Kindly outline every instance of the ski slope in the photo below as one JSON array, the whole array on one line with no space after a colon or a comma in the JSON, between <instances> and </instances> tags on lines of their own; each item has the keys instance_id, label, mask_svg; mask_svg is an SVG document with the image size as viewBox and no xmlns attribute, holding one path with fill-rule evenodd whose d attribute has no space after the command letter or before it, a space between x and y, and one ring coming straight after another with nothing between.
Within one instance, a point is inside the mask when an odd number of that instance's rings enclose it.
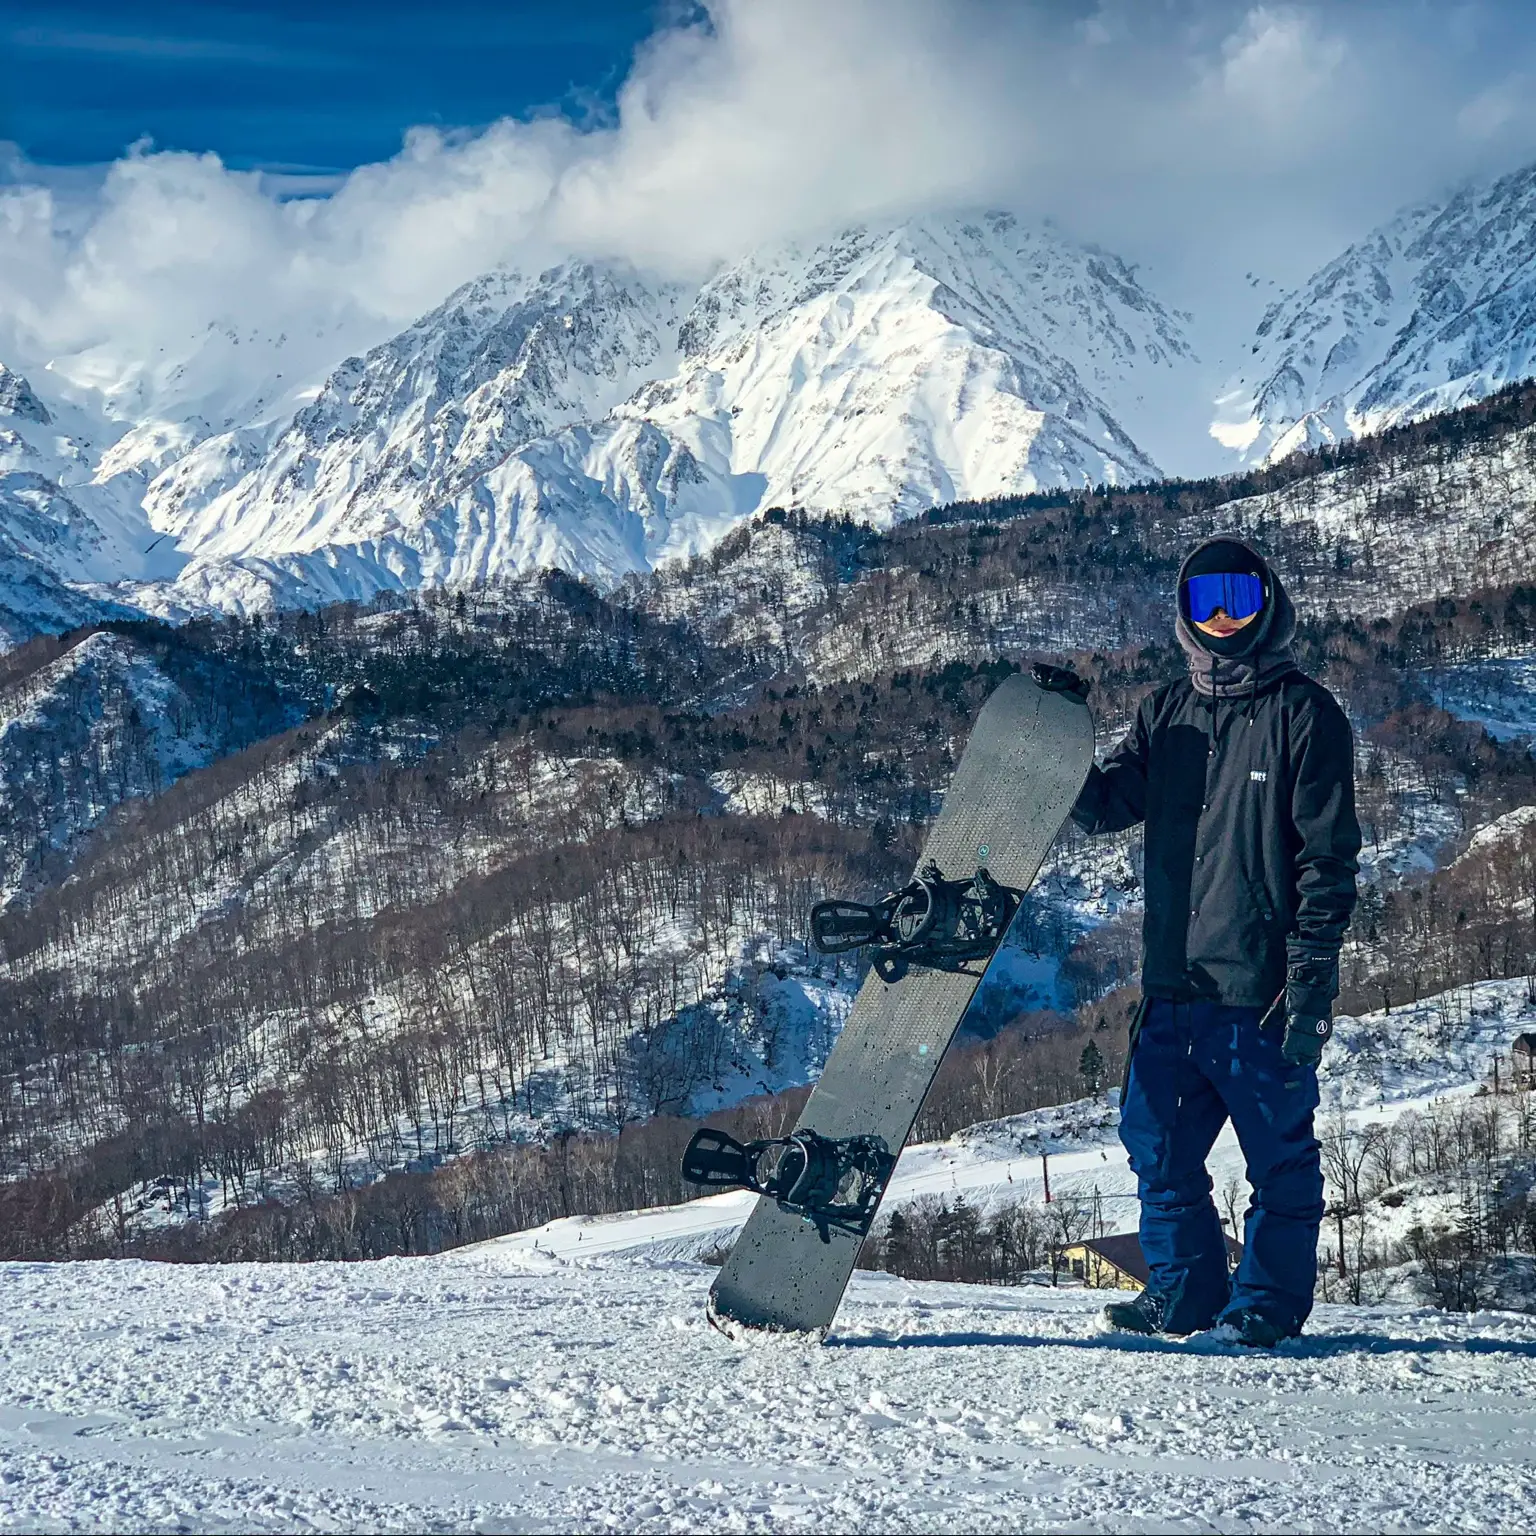
<instances>
[{"instance_id":1,"label":"ski slope","mask_svg":"<svg viewBox=\"0 0 1536 1536\"><path fill-rule=\"evenodd\" d=\"M1412 1309L1321 1307L1308 1337L1266 1357L1207 1344L1119 1340L1096 1331L1094 1293L913 1284L887 1276L858 1274L828 1347L731 1345L703 1323L707 1268L645 1256L568 1262L496 1246L445 1257L354 1265L158 1267L135 1263L6 1267L0 1345L0 1527L60 1530L1087 1530L1092 1531L1529 1530L1536 1521L1536 1318L1506 1314L1450 1316Z\"/></svg>"},{"instance_id":2,"label":"ski slope","mask_svg":"<svg viewBox=\"0 0 1536 1536\"><path fill-rule=\"evenodd\" d=\"M1102 1294L1074 1289L966 1287L857 1273L827 1345L728 1343L704 1324L704 1297L715 1271L696 1260L745 1221L751 1197L731 1193L673 1208L562 1222L433 1257L360 1264L158 1266L135 1262L0 1266L0 1530L1084 1530L1088 1531L1531 1530L1536 1520L1536 1314L1448 1314L1417 1306L1319 1306L1304 1338L1265 1356L1206 1339L1151 1341L1103 1336L1096 1324ZM1131 1186L1107 1097L1002 1120L904 1154L888 1199L961 1194L974 1203L1041 1196L1040 1152L1048 1153L1053 1193L1099 1194L1107 1227L1132 1224ZM1448 1032L1446 999L1338 1025L1324 1092L1358 1119L1393 1116L1472 1087L1491 1046L1532 1023L1536 1009L1521 981L1464 988ZM1211 1158L1218 1198L1242 1161L1228 1132Z\"/></svg>"}]
</instances>

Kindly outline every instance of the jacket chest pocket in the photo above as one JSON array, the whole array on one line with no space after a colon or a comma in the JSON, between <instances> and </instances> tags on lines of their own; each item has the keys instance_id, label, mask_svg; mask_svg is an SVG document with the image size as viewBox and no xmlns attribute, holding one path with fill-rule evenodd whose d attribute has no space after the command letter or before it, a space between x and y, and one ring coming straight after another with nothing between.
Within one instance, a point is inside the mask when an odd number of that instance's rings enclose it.
<instances>
[{"instance_id":1,"label":"jacket chest pocket","mask_svg":"<svg viewBox=\"0 0 1536 1536\"><path fill-rule=\"evenodd\" d=\"M1286 791L1284 768L1274 743L1269 740L1267 731L1251 728L1245 718L1235 720L1212 745L1210 760L1210 789L1213 796L1219 796L1231 816L1234 829L1254 831L1274 820Z\"/></svg>"}]
</instances>

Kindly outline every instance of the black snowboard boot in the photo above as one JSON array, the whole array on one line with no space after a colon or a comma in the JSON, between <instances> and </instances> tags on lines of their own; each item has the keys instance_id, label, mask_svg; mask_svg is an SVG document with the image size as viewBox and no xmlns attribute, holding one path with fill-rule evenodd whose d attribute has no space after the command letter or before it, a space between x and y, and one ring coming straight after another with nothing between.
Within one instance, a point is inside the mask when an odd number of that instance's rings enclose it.
<instances>
[{"instance_id":1,"label":"black snowboard boot","mask_svg":"<svg viewBox=\"0 0 1536 1536\"><path fill-rule=\"evenodd\" d=\"M1238 1344L1257 1349L1272 1349L1290 1335L1285 1329L1253 1308L1246 1308L1227 1315L1220 1320L1218 1328L1227 1331Z\"/></svg>"},{"instance_id":2,"label":"black snowboard boot","mask_svg":"<svg viewBox=\"0 0 1536 1536\"><path fill-rule=\"evenodd\" d=\"M1110 1302L1101 1313L1102 1325L1110 1331L1149 1335L1156 1335L1164 1332L1163 1321L1166 1309L1165 1299L1161 1295L1145 1290L1132 1300Z\"/></svg>"}]
</instances>

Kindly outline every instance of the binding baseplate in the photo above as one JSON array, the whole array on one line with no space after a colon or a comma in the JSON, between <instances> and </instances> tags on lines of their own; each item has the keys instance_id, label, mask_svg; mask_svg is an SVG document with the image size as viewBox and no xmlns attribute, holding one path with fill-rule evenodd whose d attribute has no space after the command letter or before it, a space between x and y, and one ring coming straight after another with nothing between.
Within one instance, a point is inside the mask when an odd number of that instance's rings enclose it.
<instances>
[{"instance_id":1,"label":"binding baseplate","mask_svg":"<svg viewBox=\"0 0 1536 1536\"><path fill-rule=\"evenodd\" d=\"M784 1211L799 1215L816 1227L823 1242L829 1242L832 1227L861 1237L866 1235L895 1161L882 1137L865 1135L834 1139L805 1128L788 1137L741 1143L722 1131L706 1128L696 1133L685 1150L681 1175L689 1182L713 1189L745 1188L775 1200Z\"/></svg>"},{"instance_id":2,"label":"binding baseplate","mask_svg":"<svg viewBox=\"0 0 1536 1536\"><path fill-rule=\"evenodd\" d=\"M1019 893L998 883L983 866L969 879L950 881L930 859L910 884L872 905L843 900L822 901L811 908L811 942L820 953L832 955L868 946L872 966L884 982L899 981L913 964L946 971L970 971L975 963L988 961L1006 932L1020 903Z\"/></svg>"}]
</instances>

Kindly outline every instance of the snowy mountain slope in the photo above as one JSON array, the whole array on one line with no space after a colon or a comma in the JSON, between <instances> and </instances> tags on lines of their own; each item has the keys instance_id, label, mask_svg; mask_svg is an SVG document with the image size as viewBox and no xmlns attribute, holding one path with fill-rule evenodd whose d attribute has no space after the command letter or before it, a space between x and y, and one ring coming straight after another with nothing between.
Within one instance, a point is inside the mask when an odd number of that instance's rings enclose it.
<instances>
[{"instance_id":1,"label":"snowy mountain slope","mask_svg":"<svg viewBox=\"0 0 1536 1536\"><path fill-rule=\"evenodd\" d=\"M43 563L59 578L69 583L161 580L173 577L185 562L172 545L158 537L141 504L148 483L132 454L121 454L111 427L87 411L58 399L46 404L30 381L0 363L0 533Z\"/></svg>"},{"instance_id":2,"label":"snowy mountain slope","mask_svg":"<svg viewBox=\"0 0 1536 1536\"><path fill-rule=\"evenodd\" d=\"M241 612L480 581L554 565L606 583L714 545L747 517L773 506L844 513L878 526L940 503L1094 482L1122 483L1191 469L1190 426L1206 384L1185 336L1190 317L1164 309L1127 264L1054 228L994 212L931 215L758 249L697 287L656 280L619 263L569 261L540 274L494 271L467 285L395 338L375 344L377 322L341 310L299 334L224 320L152 347L122 335L0 379L0 624L17 635L95 616L103 599L174 618L223 608ZM1536 166L1403 213L1342 254L1268 312L1210 430L1250 462L1364 432L1479 397L1536 367Z\"/></svg>"},{"instance_id":3,"label":"snowy mountain slope","mask_svg":"<svg viewBox=\"0 0 1536 1536\"><path fill-rule=\"evenodd\" d=\"M233 282L221 302L223 313L183 332L157 323L150 332L127 323L78 349L48 358L44 370L37 359L28 359L34 385L46 371L49 401L65 402L89 416L97 426L99 466L104 476L137 472L145 482L210 438L232 432L255 432L270 440L303 405L313 400L330 372L345 358L388 337L388 324L359 305L344 301L285 325L280 319L257 322L241 314L245 297Z\"/></svg>"},{"instance_id":4,"label":"snowy mountain slope","mask_svg":"<svg viewBox=\"0 0 1536 1536\"><path fill-rule=\"evenodd\" d=\"M1313 462L1272 490L1231 499L1237 482L1213 479L1179 491L1184 513L1171 515L1161 489L1061 508L1027 503L993 520L980 506L950 525L899 528L890 538L792 518L755 517L715 547L707 558L668 566L624 588L649 613L684 621L712 639L768 655L822 683L900 668L1167 641L1173 576L1185 549L1215 532L1245 532L1274 558L1304 615L1324 619L1331 610L1369 620L1421 603L1527 580L1536 528L1536 427L1504 424L1485 432L1476 412L1437 419L1421 441L1382 440L1336 467ZM1531 661L1516 653L1447 667L1426 680L1437 700L1505 738L1533 733ZM1139 544L1127 537L1134 516Z\"/></svg>"},{"instance_id":5,"label":"snowy mountain slope","mask_svg":"<svg viewBox=\"0 0 1536 1536\"><path fill-rule=\"evenodd\" d=\"M1299 556L1286 562L1286 580L1304 614L1324 611L1329 602L1364 616L1382 614L1397 606L1528 579L1536 530L1536 428L1527 427L1487 441L1470 441L1454 448L1382 457L1371 463L1321 471L1278 490L1224 503L1189 528L1245 532L1270 550L1283 538ZM1309 539L1324 558L1306 561L1303 550Z\"/></svg>"},{"instance_id":6,"label":"snowy mountain slope","mask_svg":"<svg viewBox=\"0 0 1536 1536\"><path fill-rule=\"evenodd\" d=\"M1536 745L1536 656L1504 658L1445 669L1435 680L1436 699L1443 707L1465 718L1480 722L1492 737L1500 740L1530 738Z\"/></svg>"},{"instance_id":7,"label":"snowy mountain slope","mask_svg":"<svg viewBox=\"0 0 1536 1536\"><path fill-rule=\"evenodd\" d=\"M1179 324L1116 258L999 213L850 231L822 245L764 250L717 276L694 296L616 265L568 264L533 278L499 272L469 285L399 337L335 371L318 398L269 443L262 432L229 432L202 442L157 477L145 500L151 519L193 559L178 596L144 597L169 612L180 602L249 602L248 589L267 582L278 602L309 602L399 586L458 585L554 564L608 582L667 558L708 548L751 512L777 504L848 513L877 524L952 499L1155 476L1156 465L1119 419L1147 422L1193 361Z\"/></svg>"},{"instance_id":8,"label":"snowy mountain slope","mask_svg":"<svg viewBox=\"0 0 1536 1536\"><path fill-rule=\"evenodd\" d=\"M1525 805L1513 809L1480 828L1474 833L1462 858L1490 849L1513 844L1518 845L1522 840L1536 835L1536 805Z\"/></svg>"},{"instance_id":9,"label":"snowy mountain slope","mask_svg":"<svg viewBox=\"0 0 1536 1536\"><path fill-rule=\"evenodd\" d=\"M1298 448L1329 443L1469 402L1536 372L1536 171L1535 165L1488 184L1466 188L1448 200L1411 207L1347 250L1266 313L1242 371L1219 404L1212 435L1250 461L1277 459Z\"/></svg>"},{"instance_id":10,"label":"snowy mountain slope","mask_svg":"<svg viewBox=\"0 0 1536 1536\"><path fill-rule=\"evenodd\" d=\"M131 975L142 1016L170 1035L201 1015L187 1001L200 988L216 989L231 1056L293 1028L293 1055L264 1043L268 1085L308 1081L313 1031L333 1029L351 1052L358 1018L376 1039L416 1030L439 1009L476 1042L497 1015L480 1001L493 985L527 997L532 954L558 955L566 975L581 975L589 944L616 944L638 968L614 995L667 1023L661 1036L721 1044L737 1065L669 1077L660 1101L699 1111L710 1083L732 1096L813 1076L812 1052L770 1072L737 990L787 958L787 942L841 864L806 866L811 881L705 934L690 892L657 923L652 896L635 894L646 915L588 938L586 908L563 893L543 902L543 918L511 916L534 875L487 886L493 872L566 843L612 846L616 862L647 872L652 853L618 842L662 812L722 811L710 829L794 807L773 838L898 826L930 816L940 778L907 778L922 742L881 722L914 720L985 658L1019 658L1048 614L1064 647L1110 636L1128 615L1148 640L1165 638L1171 547L1194 536L1153 491L1132 499L1156 524L1114 514L1085 537L1071 506L1037 517L904 526L893 537L790 517L753 519L701 559L633 583L655 616L679 625L642 675L604 663L633 657L644 628L573 581L542 583L569 593L571 612L514 599L542 586L535 577L476 596L198 631L238 654L266 654L277 677L307 679L305 698L323 712L368 676L408 715L472 677L484 727L498 734L529 707L512 701L521 676L564 674L551 698L573 701L615 693L557 744L435 740L413 716L414 753L442 749L418 780L373 770L397 755L389 734L285 762L280 783L246 781L240 763L209 777L225 787L218 803L164 799L142 830L131 824L110 868L82 860L72 891L28 905L28 920L50 934L44 962L72 996L122 995ZM1341 599L1358 618L1392 610L1405 594L1466 592L1489 575L1430 542L1470 526L1487 535L1466 545L1494 574L1521 556L1530 528L1489 499L1499 455L1508 453L1511 495L1528 486L1529 433L1488 441L1461 431L1476 453L1422 466L1416 449L1394 449L1298 483L1289 502L1266 501L1253 515L1311 613ZM415 1154L462 1150L466 1114L505 1137L508 1116L537 1131L557 1113L580 1125L630 1099L632 1017L569 994L569 1042L606 1030L601 1054L562 1041L526 1057L496 1038L481 1046L538 1104L454 1064L448 1113L423 1116L415 1099L370 1126L366 1138L331 1136L327 1164L393 1166ZM1061 963L1079 933L1134 900L1134 861L1118 850L1125 877L1074 857L1038 949L1038 1000L1068 1004L1133 973L1133 941L1121 967L1116 938L1063 988ZM1430 864L1463 831L1469 800L1386 755L1393 787L1367 868L1375 878ZM561 834L523 814L523 770L549 753L568 761L558 797L598 831ZM639 706L705 698L736 722L697 723L698 749L657 745L681 726ZM803 706L778 690L753 702L750 686L778 667L817 669L825 696ZM955 679L927 678L882 702L892 636L903 645L899 666L956 660ZM597 649L488 652L468 639L526 632L553 642L562 623ZM251 1164L274 1177L323 1154L306 1126L280 1151ZM68 820L100 798L44 786L34 820ZM310 929L351 926L368 979L327 957L339 952L329 933L311 949ZM65 710L35 758L91 761L68 730ZM933 717L933 742L957 741L967 713L959 701ZM672 689L714 642L741 648L704 666L698 687ZM246 975L227 988L206 956L241 956ZM1400 573L1383 527L1423 554ZM267 973L309 979L281 1003ZM347 1068L367 1080L376 1060L359 1047ZM52 1112L33 1100L39 1135L55 1136ZM726 993L694 1009L693 983ZM540 930L554 912L571 941ZM79 1132L63 1128L53 1145L77 1148ZM643 892L621 872L612 888ZM452 944L411 947L437 933ZM664 836L692 840L680 822Z\"/></svg>"},{"instance_id":11,"label":"snowy mountain slope","mask_svg":"<svg viewBox=\"0 0 1536 1536\"><path fill-rule=\"evenodd\" d=\"M66 585L42 561L22 547L7 529L0 529L0 650L7 650L40 633L60 633L110 615L95 599ZM0 511L13 512L15 506L6 506Z\"/></svg>"},{"instance_id":12,"label":"snowy mountain slope","mask_svg":"<svg viewBox=\"0 0 1536 1536\"><path fill-rule=\"evenodd\" d=\"M203 666L120 634L92 632L17 680L0 686L0 818L7 830L0 848L0 908L35 880L43 863L125 800L155 796L181 776L292 722L295 716L275 695L228 668Z\"/></svg>"},{"instance_id":13,"label":"snowy mountain slope","mask_svg":"<svg viewBox=\"0 0 1536 1536\"><path fill-rule=\"evenodd\" d=\"M0 632L13 644L38 631L66 629L124 610L80 588L88 584L126 580L157 581L173 577L184 563L171 544L158 539L140 504L147 484L142 473L103 462L99 447L112 439L112 430L83 410L58 401L46 403L26 378L0 363Z\"/></svg>"},{"instance_id":14,"label":"snowy mountain slope","mask_svg":"<svg viewBox=\"0 0 1536 1536\"><path fill-rule=\"evenodd\" d=\"M608 583L713 545L750 515L773 506L842 513L879 526L939 503L1092 482L1123 483L1185 468L1187 417L1204 385L1180 316L1163 308L1124 262L1056 231L996 212L925 217L757 250L695 289L655 280L619 263L568 262L537 275L498 270L469 284L400 335L336 366L333 352L364 332L344 315L314 336L271 336L218 325L150 362L128 356L126 341L53 361L45 382L16 380L25 415L0 385L8 498L0 509L0 552L13 568L17 612L56 627L81 583L165 617L367 597L377 591L471 583L552 565ZM1531 371L1536 168L1399 216L1272 309L1212 431L1248 458L1274 456L1477 397Z\"/></svg>"},{"instance_id":15,"label":"snowy mountain slope","mask_svg":"<svg viewBox=\"0 0 1536 1536\"><path fill-rule=\"evenodd\" d=\"M616 414L651 421L703 465L763 476L762 504L841 512L878 525L939 502L1032 490L1040 486L1146 478L1157 471L1147 451L1133 442L1118 415L1141 412L1147 392L1169 384L1190 355L1177 321L1141 288L1122 262L1044 229L1027 229L1007 214L916 220L890 230L855 229L818 248L787 246L757 254L706 285L683 327L684 364L677 377L651 386ZM662 547L667 554L689 547L674 535Z\"/></svg>"},{"instance_id":16,"label":"snowy mountain slope","mask_svg":"<svg viewBox=\"0 0 1536 1536\"><path fill-rule=\"evenodd\" d=\"M401 335L335 370L320 393L269 445L235 432L211 440L156 479L145 501L155 523L206 562L311 554L331 546L359 549L381 571L405 575L409 584L462 582L563 561L519 554L517 520L506 518L487 482L517 449L574 422L596 418L670 363L682 291L627 271L573 263L532 278L513 272L495 273L468 285Z\"/></svg>"},{"instance_id":17,"label":"snowy mountain slope","mask_svg":"<svg viewBox=\"0 0 1536 1536\"><path fill-rule=\"evenodd\" d=\"M1536 988L1528 977L1503 981L1489 981L1437 995L1392 1011L1339 1019L1321 1074L1326 1100L1331 1090L1366 1115L1372 1102L1384 1108L1416 1100L1422 1102L1447 1093L1472 1090L1489 1076L1491 1060L1504 1056L1516 1036L1536 1026Z\"/></svg>"},{"instance_id":18,"label":"snowy mountain slope","mask_svg":"<svg viewBox=\"0 0 1536 1536\"><path fill-rule=\"evenodd\" d=\"M161 337L154 348L127 334L48 360L26 379L0 365L0 475L40 476L45 482L8 498L0 490L0 552L16 544L30 553L3 557L16 575L0 570L0 611L15 609L17 638L121 612L118 602L183 618L216 605L194 599L133 604L137 589L158 593L188 563L175 538L156 522L151 483L165 471L174 471L174 483L199 485L205 498L258 464L295 411L314 398L339 357L363 338L375 340L379 322L346 312L303 331L267 331L227 320L182 337ZM105 610L99 593L71 597L57 585L109 587Z\"/></svg>"}]
</instances>

